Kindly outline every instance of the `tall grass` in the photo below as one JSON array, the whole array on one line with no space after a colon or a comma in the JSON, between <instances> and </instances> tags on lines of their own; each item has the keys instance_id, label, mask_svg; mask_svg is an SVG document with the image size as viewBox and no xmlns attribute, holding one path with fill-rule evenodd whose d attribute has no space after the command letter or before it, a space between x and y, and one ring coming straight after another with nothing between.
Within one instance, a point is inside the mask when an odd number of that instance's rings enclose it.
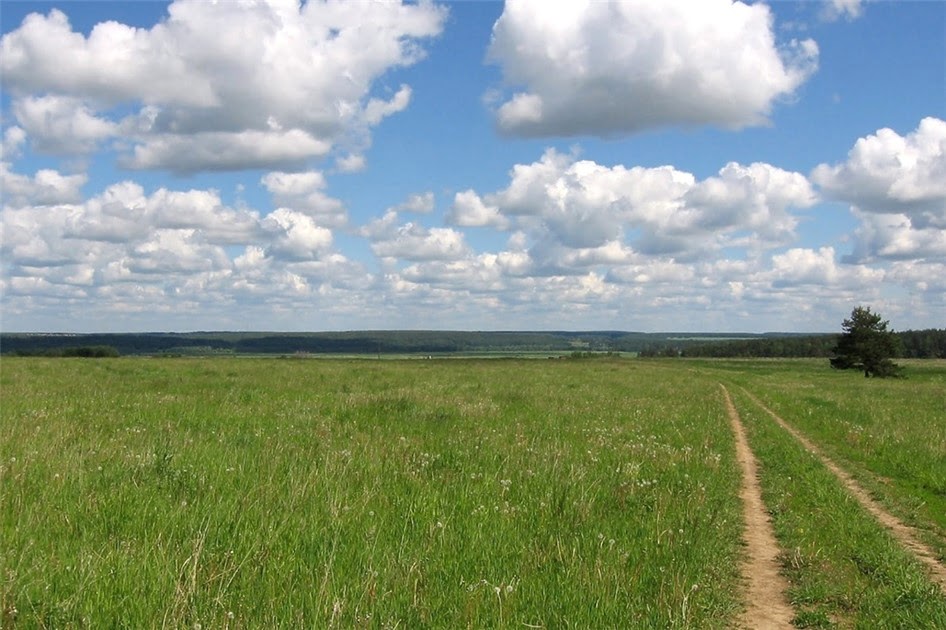
<instances>
[{"instance_id":1,"label":"tall grass","mask_svg":"<svg viewBox=\"0 0 946 630\"><path fill-rule=\"evenodd\" d=\"M918 361L906 364L906 379L866 379L854 373L828 369L826 362L783 362L778 368L743 369L739 378L765 404L823 448L828 455L851 473L896 515L919 530L925 542L938 552L940 560L946 563L946 361Z\"/></svg>"},{"instance_id":2,"label":"tall grass","mask_svg":"<svg viewBox=\"0 0 946 630\"><path fill-rule=\"evenodd\" d=\"M715 382L681 371L657 374L645 364L626 361L359 361L244 359L120 360L113 361L4 359L0 373L0 594L4 627L15 621L26 626L217 627L727 627L739 609L740 510L732 441Z\"/></svg>"},{"instance_id":3,"label":"tall grass","mask_svg":"<svg viewBox=\"0 0 946 630\"><path fill-rule=\"evenodd\" d=\"M784 570L791 583L789 596L797 612L794 625L809 628L855 627L860 628L946 628L946 596L926 575L925 568L871 515L855 500L818 458L780 427L742 391L736 393L736 401L749 433L751 445L759 460L763 499L771 513L782 556Z\"/></svg>"}]
</instances>

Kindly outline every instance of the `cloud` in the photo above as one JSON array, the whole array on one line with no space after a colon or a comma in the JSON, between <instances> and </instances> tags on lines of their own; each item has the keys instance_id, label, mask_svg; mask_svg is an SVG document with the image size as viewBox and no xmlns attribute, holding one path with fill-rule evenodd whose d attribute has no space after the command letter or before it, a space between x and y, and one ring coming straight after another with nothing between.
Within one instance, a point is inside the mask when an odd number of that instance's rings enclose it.
<instances>
[{"instance_id":1,"label":"cloud","mask_svg":"<svg viewBox=\"0 0 946 630\"><path fill-rule=\"evenodd\" d=\"M131 256L127 261L127 267L133 273L158 274L190 273L223 269L230 267L229 259L221 247L201 241L195 230L167 229L159 229L150 234L148 239L132 248L130 252Z\"/></svg>"},{"instance_id":2,"label":"cloud","mask_svg":"<svg viewBox=\"0 0 946 630\"><path fill-rule=\"evenodd\" d=\"M49 227L61 230L61 234L64 238L103 242L118 244L131 243L145 239L156 229L154 222L148 211L148 201L141 186L133 182L126 181L109 186L99 195L93 197L83 204L76 204L62 226L50 223Z\"/></svg>"},{"instance_id":3,"label":"cloud","mask_svg":"<svg viewBox=\"0 0 946 630\"><path fill-rule=\"evenodd\" d=\"M88 179L85 174L63 175L57 171L49 169L40 170L32 177L11 172L9 163L0 161L0 188L3 192L3 204L18 207L30 205L43 206L76 203L81 199L81 189L86 183Z\"/></svg>"},{"instance_id":4,"label":"cloud","mask_svg":"<svg viewBox=\"0 0 946 630\"><path fill-rule=\"evenodd\" d=\"M72 320L153 330L156 312L169 328L259 328L258 321L279 329L415 326L433 311L447 314L437 325L456 328L691 328L693 312L704 313L703 329L768 329L820 330L849 313L851 301L877 300L891 293L908 293L912 310L931 322L942 308L943 229L911 227L907 215L865 213L855 241L869 244L868 254L840 258L833 247L799 247L794 231L798 215L818 199L804 176L766 164L725 164L714 176L701 178L671 166L649 168L602 164L549 150L533 163L514 164L504 187L492 192L467 190L454 197L452 226L432 227L404 219L403 212L424 211L434 204L433 192L415 193L360 227L346 225L345 245L361 237L379 260L364 264L338 251L332 222L344 215L344 205L326 195L327 181L321 171L269 172L258 181L279 208L265 216L241 205L229 206L215 190L147 190L134 180L116 183L83 200L83 177L50 172L27 176L1 171L18 189L15 205L9 195L0 214L0 277L6 324L20 329L42 316L59 322ZM461 217L480 227L469 241ZM484 236L507 237L495 249Z\"/></svg>"},{"instance_id":5,"label":"cloud","mask_svg":"<svg viewBox=\"0 0 946 630\"><path fill-rule=\"evenodd\" d=\"M0 211L0 256L5 271L13 267L46 268L94 261L106 247L102 243L90 244L68 238L65 234L65 225L78 210L75 206L65 204L42 207L25 206L16 208L5 206Z\"/></svg>"},{"instance_id":6,"label":"cloud","mask_svg":"<svg viewBox=\"0 0 946 630\"><path fill-rule=\"evenodd\" d=\"M819 185L823 194L830 198L850 204L854 215L860 219L861 225L855 233L856 244L851 260L865 260L875 257L894 259L934 257L946 257L946 121L930 117L922 120L916 129L905 136L886 128L856 141L845 162L835 165L821 164L812 171L811 179Z\"/></svg>"},{"instance_id":7,"label":"cloud","mask_svg":"<svg viewBox=\"0 0 946 630\"><path fill-rule=\"evenodd\" d=\"M135 146L131 155L124 156L120 161L121 165L133 169L166 169L178 174L184 174L200 171L214 171L301 166L309 159L326 155L332 146L329 142L317 138L305 131L295 129L287 131L244 130L237 132L200 132L188 135L178 134L164 134L144 138L141 144Z\"/></svg>"},{"instance_id":8,"label":"cloud","mask_svg":"<svg viewBox=\"0 0 946 630\"><path fill-rule=\"evenodd\" d=\"M822 15L825 20L830 21L835 21L842 18L848 20L852 20L861 16L863 12L864 0L826 0Z\"/></svg>"},{"instance_id":9,"label":"cloud","mask_svg":"<svg viewBox=\"0 0 946 630\"><path fill-rule=\"evenodd\" d=\"M778 47L772 29L773 16L767 5L714 0L697 3L633 2L562 2L553 7L539 0L510 0L495 25L487 58L501 66L506 84L517 90L496 110L497 125L503 133L528 137L590 135L609 138L667 125L713 125L734 129L764 124L775 102L789 98L817 68L818 48L813 40L793 41Z\"/></svg>"},{"instance_id":10,"label":"cloud","mask_svg":"<svg viewBox=\"0 0 946 630\"><path fill-rule=\"evenodd\" d=\"M270 172L261 179L261 183L271 194L276 205L309 215L321 225L334 228L346 226L348 220L347 212L341 201L327 195L324 190L328 185L322 173L317 171L310 171L294 173L278 172Z\"/></svg>"},{"instance_id":11,"label":"cloud","mask_svg":"<svg viewBox=\"0 0 946 630\"><path fill-rule=\"evenodd\" d=\"M79 99L57 96L18 98L13 105L13 112L17 121L31 141L33 149L43 153L62 154L78 154L91 152L103 140L116 134L118 125L108 120L95 116Z\"/></svg>"},{"instance_id":12,"label":"cloud","mask_svg":"<svg viewBox=\"0 0 946 630\"><path fill-rule=\"evenodd\" d=\"M634 264L616 266L609 273L609 279L616 282L628 284L645 285L663 284L681 286L692 283L696 276L696 271L692 265L682 264L672 260L652 260Z\"/></svg>"},{"instance_id":13,"label":"cloud","mask_svg":"<svg viewBox=\"0 0 946 630\"><path fill-rule=\"evenodd\" d=\"M402 211L423 214L427 214L433 211L435 206L435 197L433 192L428 191L423 193L416 193L409 195L405 201L391 209L395 211Z\"/></svg>"},{"instance_id":14,"label":"cloud","mask_svg":"<svg viewBox=\"0 0 946 630\"><path fill-rule=\"evenodd\" d=\"M390 101L374 98L368 101L364 109L364 119L367 124L373 126L378 124L386 117L406 109L410 101L412 92L409 86L403 84L396 94L392 97Z\"/></svg>"},{"instance_id":15,"label":"cloud","mask_svg":"<svg viewBox=\"0 0 946 630\"><path fill-rule=\"evenodd\" d=\"M3 165L4 191L16 189L16 197L7 194L0 215L0 276L5 317L33 319L43 312L59 322L75 321L112 330L139 322L142 327L154 327L154 313L162 313L162 325L190 329L196 325L246 327L245 313L258 308L251 321L273 321L287 327L298 324L300 301L324 317L339 317L338 326L373 306L368 292L375 281L371 272L335 250L332 230L317 222L320 216L281 207L263 218L255 210L224 205L216 191L159 189L149 194L136 181L117 182L85 200L77 192L85 176L66 176L54 171L41 171L31 177L12 173ZM303 198L325 184L320 172L292 174L271 173L267 180L276 195L297 195Z\"/></svg>"},{"instance_id":16,"label":"cloud","mask_svg":"<svg viewBox=\"0 0 946 630\"><path fill-rule=\"evenodd\" d=\"M19 156L22 145L25 143L27 136L26 132L19 126L13 125L5 128L2 141L2 153L0 153L0 161L12 159Z\"/></svg>"},{"instance_id":17,"label":"cloud","mask_svg":"<svg viewBox=\"0 0 946 630\"><path fill-rule=\"evenodd\" d=\"M202 190L172 191L162 187L149 196L137 183L126 181L108 187L101 193L74 207L61 228L64 238L124 244L145 239L158 230L165 229L192 231L196 237L215 245L239 244L257 238L261 232L257 213L241 209L228 208L222 202L216 192Z\"/></svg>"},{"instance_id":18,"label":"cloud","mask_svg":"<svg viewBox=\"0 0 946 630\"><path fill-rule=\"evenodd\" d=\"M499 213L499 209L495 206L487 206L474 190L466 190L455 194L454 201L446 217L447 222L458 226L477 227L493 226L504 229L509 225L509 221Z\"/></svg>"},{"instance_id":19,"label":"cloud","mask_svg":"<svg viewBox=\"0 0 946 630\"><path fill-rule=\"evenodd\" d=\"M145 203L145 209L153 218L153 227L183 230L193 229L209 243L216 245L226 245L241 244L258 239L261 233L259 217L257 212L241 208L236 209L225 206L216 191L197 190L181 191L173 191L161 188L148 197Z\"/></svg>"},{"instance_id":20,"label":"cloud","mask_svg":"<svg viewBox=\"0 0 946 630\"><path fill-rule=\"evenodd\" d=\"M282 207L262 218L252 209L225 206L216 191L195 189L182 191L161 188L148 195L137 182L127 181L114 184L88 199L81 201L79 189L86 181L85 175L64 176L55 171L40 171L32 178L10 172L4 163L1 173L6 196L1 219L3 260L10 268L46 268L78 264L94 265L107 279L129 281L145 273L191 273L204 270L228 270L232 264L224 249L228 246L258 247L268 255L286 261L299 262L319 260L332 253L332 231L317 221L323 217L334 217L335 205L317 189L325 184L320 173L295 174L273 173L266 177L276 197L296 195L316 208L308 213ZM318 203L310 201L314 193Z\"/></svg>"},{"instance_id":21,"label":"cloud","mask_svg":"<svg viewBox=\"0 0 946 630\"><path fill-rule=\"evenodd\" d=\"M888 273L888 277L918 293L924 294L941 307L946 307L946 262L928 262L922 261L899 261L892 264ZM939 310L940 318L943 311Z\"/></svg>"},{"instance_id":22,"label":"cloud","mask_svg":"<svg viewBox=\"0 0 946 630\"><path fill-rule=\"evenodd\" d=\"M378 257L414 261L437 260L455 260L466 256L471 252L461 233L450 228L430 228L411 222L398 225L398 213L390 209L382 218L374 220L361 230L361 234L371 240L371 249Z\"/></svg>"},{"instance_id":23,"label":"cloud","mask_svg":"<svg viewBox=\"0 0 946 630\"><path fill-rule=\"evenodd\" d=\"M854 234L854 248L852 254L845 260L855 263L874 259L905 260L929 259L946 261L946 229L932 227L916 228L910 218L903 214L869 214L853 210L854 214L861 222Z\"/></svg>"},{"instance_id":24,"label":"cloud","mask_svg":"<svg viewBox=\"0 0 946 630\"><path fill-rule=\"evenodd\" d=\"M0 67L4 84L13 96L18 121L42 151L72 153L90 150L98 140L117 134L131 147L121 158L124 166L141 169L167 169L179 172L296 166L321 157L340 144L366 144L371 127L409 106L411 87L403 84L387 99L374 94L375 84L392 68L414 64L425 56L419 42L440 34L448 10L430 3L261 2L249 3L179 0L168 7L168 17L148 30L113 22L98 23L87 36L73 30L65 13L55 9L47 15L32 14L0 41Z\"/></svg>"},{"instance_id":25,"label":"cloud","mask_svg":"<svg viewBox=\"0 0 946 630\"><path fill-rule=\"evenodd\" d=\"M808 180L802 174L786 171L760 162L745 167L737 163L729 163L719 171L718 177L712 177L698 183L688 191L684 198L690 222L695 226L708 230L736 227L750 230L773 242L785 242L791 238L797 223L796 218L787 212L789 208L807 208L814 204L817 198Z\"/></svg>"},{"instance_id":26,"label":"cloud","mask_svg":"<svg viewBox=\"0 0 946 630\"><path fill-rule=\"evenodd\" d=\"M351 154L339 157L336 161L336 166L340 173L355 173L364 170L366 166L366 161L364 155L360 154Z\"/></svg>"},{"instance_id":27,"label":"cloud","mask_svg":"<svg viewBox=\"0 0 946 630\"><path fill-rule=\"evenodd\" d=\"M834 247L826 246L815 250L804 248L792 248L782 254L777 254L772 257L772 269L760 275L771 280L776 287L807 285L826 288L842 285L849 289L874 285L884 280L884 271L857 265L841 266L837 264Z\"/></svg>"},{"instance_id":28,"label":"cloud","mask_svg":"<svg viewBox=\"0 0 946 630\"><path fill-rule=\"evenodd\" d=\"M261 223L262 228L274 236L268 252L278 258L285 258L291 260L307 260L316 258L323 252L327 251L332 243L332 232L328 229L320 226L308 215L284 208L280 208L266 216Z\"/></svg>"},{"instance_id":29,"label":"cloud","mask_svg":"<svg viewBox=\"0 0 946 630\"><path fill-rule=\"evenodd\" d=\"M858 139L845 162L832 166L823 163L813 170L811 177L827 196L850 204L865 212L880 214L906 214L915 227L946 228L946 121L932 117L923 119L915 130L903 136L888 128L881 129L871 135Z\"/></svg>"},{"instance_id":30,"label":"cloud","mask_svg":"<svg viewBox=\"0 0 946 630\"><path fill-rule=\"evenodd\" d=\"M564 261L593 260L589 253L621 243L643 253L694 259L729 246L758 250L785 244L793 238L797 220L793 210L811 207L817 198L805 176L758 162L747 166L734 163L726 164L717 175L698 182L692 174L667 166L651 168L602 165L549 150L535 163L514 165L507 188L482 195L470 190L457 194L449 220L458 225L490 225L523 231L533 243L533 256L541 265L556 268Z\"/></svg>"}]
</instances>

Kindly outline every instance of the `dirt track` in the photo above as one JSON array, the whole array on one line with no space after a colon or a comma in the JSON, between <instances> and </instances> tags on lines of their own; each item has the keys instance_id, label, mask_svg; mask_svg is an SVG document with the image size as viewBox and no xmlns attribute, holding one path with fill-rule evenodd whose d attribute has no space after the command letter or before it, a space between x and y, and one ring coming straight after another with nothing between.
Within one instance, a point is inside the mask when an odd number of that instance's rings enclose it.
<instances>
[{"instance_id":1,"label":"dirt track","mask_svg":"<svg viewBox=\"0 0 946 630\"><path fill-rule=\"evenodd\" d=\"M918 539L914 529L908 526L888 512L867 493L853 477L838 466L815 445L746 390L742 391L774 419L777 423L794 437L808 450L817 456L823 463L842 483L849 492L860 502L863 507L888 529L894 537L928 568L932 579L946 594L946 568L937 558L933 551Z\"/></svg>"},{"instance_id":2,"label":"dirt track","mask_svg":"<svg viewBox=\"0 0 946 630\"><path fill-rule=\"evenodd\" d=\"M742 469L742 485L740 490L745 523L744 539L747 549L747 558L742 570L743 578L747 585L747 608L740 620L742 627L754 629L773 628L790 628L794 612L786 599L787 582L779 572L778 554L779 550L772 525L762 500L755 458L749 446L742 423L725 386L720 385L723 391L727 409L735 436L737 457Z\"/></svg>"}]
</instances>

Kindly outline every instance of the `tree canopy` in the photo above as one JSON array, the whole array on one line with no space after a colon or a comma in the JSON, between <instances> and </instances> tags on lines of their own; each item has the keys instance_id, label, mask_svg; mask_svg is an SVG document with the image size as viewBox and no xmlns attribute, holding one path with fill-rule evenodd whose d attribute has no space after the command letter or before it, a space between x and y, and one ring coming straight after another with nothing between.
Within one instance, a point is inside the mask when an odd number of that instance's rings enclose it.
<instances>
[{"instance_id":1,"label":"tree canopy","mask_svg":"<svg viewBox=\"0 0 946 630\"><path fill-rule=\"evenodd\" d=\"M888 377L900 375L901 367L892 361L899 351L899 341L892 330L888 330L889 322L882 319L880 314L872 312L870 308L858 306L853 310L849 319L845 319L842 324L843 332L833 350L835 356L829 360L832 367L838 369L854 369L863 370L865 377Z\"/></svg>"}]
</instances>

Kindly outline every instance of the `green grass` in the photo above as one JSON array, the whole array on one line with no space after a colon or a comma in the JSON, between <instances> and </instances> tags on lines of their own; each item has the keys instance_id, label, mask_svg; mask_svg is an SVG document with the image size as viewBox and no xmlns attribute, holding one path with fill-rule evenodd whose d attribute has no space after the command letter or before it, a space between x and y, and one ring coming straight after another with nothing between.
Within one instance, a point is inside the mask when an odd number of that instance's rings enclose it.
<instances>
[{"instance_id":1,"label":"green grass","mask_svg":"<svg viewBox=\"0 0 946 630\"><path fill-rule=\"evenodd\" d=\"M26 627L414 627L728 627L740 607L738 576L740 517L732 440L714 380L694 380L688 372L656 373L647 365L628 361L296 361L249 359L3 360L0 435L0 595L5 628L13 619Z\"/></svg>"},{"instance_id":2,"label":"green grass","mask_svg":"<svg viewBox=\"0 0 946 630\"><path fill-rule=\"evenodd\" d=\"M943 552L945 365L931 362L909 366L907 380L879 381L828 369L826 361L536 360L396 360L215 358L87 360L3 358L0 377L0 627L378 627L535 627L730 628L741 610L739 474L719 383L725 383L739 408L761 467L763 494L772 515L800 627L946 627L946 600L914 561L843 489L829 472L746 396L743 387L803 432Z\"/></svg>"},{"instance_id":3,"label":"green grass","mask_svg":"<svg viewBox=\"0 0 946 630\"><path fill-rule=\"evenodd\" d=\"M906 379L866 379L854 373L828 369L827 362L798 361L780 364L780 369L744 369L741 381L770 408L820 446L825 453L850 473L895 515L918 530L922 539L946 562L946 361L906 362Z\"/></svg>"},{"instance_id":4,"label":"green grass","mask_svg":"<svg viewBox=\"0 0 946 630\"><path fill-rule=\"evenodd\" d=\"M917 529L919 536L944 558L946 546L946 378L946 363L931 361L908 364L907 379L865 379L857 373L831 370L825 360L692 362L692 368L740 386L733 388L739 411L749 430L751 446L760 462L764 500L771 513L783 555L783 565L792 585L790 596L798 614L794 622L799 627L919 628L946 627L946 597L927 577L924 568L844 490L835 477L745 394L746 390L818 445L833 461L852 474L890 511Z\"/></svg>"},{"instance_id":5,"label":"green grass","mask_svg":"<svg viewBox=\"0 0 946 630\"><path fill-rule=\"evenodd\" d=\"M798 613L793 623L799 627L916 628L946 627L946 597L927 577L924 569L843 487L817 457L792 438L740 390L734 397L748 432L751 445L759 461L763 498L770 512L782 554L783 567L791 583L789 598Z\"/></svg>"}]
</instances>

